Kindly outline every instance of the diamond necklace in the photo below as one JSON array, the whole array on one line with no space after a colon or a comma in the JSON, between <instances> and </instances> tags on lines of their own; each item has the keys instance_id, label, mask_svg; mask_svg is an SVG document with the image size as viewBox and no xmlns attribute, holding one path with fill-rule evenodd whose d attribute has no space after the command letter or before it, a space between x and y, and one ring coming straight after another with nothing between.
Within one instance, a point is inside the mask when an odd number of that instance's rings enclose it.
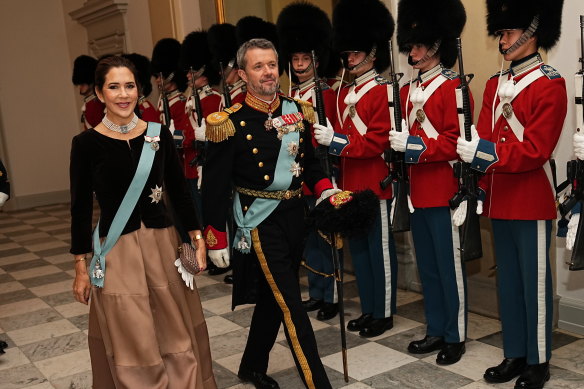
<instances>
[{"instance_id":1,"label":"diamond necklace","mask_svg":"<svg viewBox=\"0 0 584 389\"><path fill-rule=\"evenodd\" d=\"M137 124L139 119L135 112L132 119L128 124L124 125L118 125L109 120L106 115L103 117L102 122L108 129L122 134L126 134L136 127Z\"/></svg>"}]
</instances>

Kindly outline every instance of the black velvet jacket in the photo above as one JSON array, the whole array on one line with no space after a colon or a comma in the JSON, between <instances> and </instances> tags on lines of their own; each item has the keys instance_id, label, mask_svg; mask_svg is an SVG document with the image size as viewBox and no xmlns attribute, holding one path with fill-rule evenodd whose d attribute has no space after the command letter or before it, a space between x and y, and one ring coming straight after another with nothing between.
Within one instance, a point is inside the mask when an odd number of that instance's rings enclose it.
<instances>
[{"instance_id":1,"label":"black velvet jacket","mask_svg":"<svg viewBox=\"0 0 584 389\"><path fill-rule=\"evenodd\" d=\"M71 254L84 254L92 251L92 227L93 193L95 193L100 209L100 236L105 237L135 173L143 148L145 132L128 141L113 139L90 129L74 137L72 143L70 167L71 217ZM142 223L149 228L164 228L174 224L163 199L156 203L150 195L156 187L162 188L187 231L201 228L200 219L196 214L174 144L173 138L167 127L162 126L160 136L159 149L156 153L151 171L139 200L122 233L125 234L139 229Z\"/></svg>"}]
</instances>

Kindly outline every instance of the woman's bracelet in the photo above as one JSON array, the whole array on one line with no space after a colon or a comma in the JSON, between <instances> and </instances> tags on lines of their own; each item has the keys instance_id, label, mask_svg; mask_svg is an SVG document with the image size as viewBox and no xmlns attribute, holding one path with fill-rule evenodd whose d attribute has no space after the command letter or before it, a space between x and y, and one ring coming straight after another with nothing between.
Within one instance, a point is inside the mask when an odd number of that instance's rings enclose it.
<instances>
[{"instance_id":1,"label":"woman's bracelet","mask_svg":"<svg viewBox=\"0 0 584 389\"><path fill-rule=\"evenodd\" d=\"M75 258L75 262L78 263L76 262L86 261L86 257L85 256L83 257Z\"/></svg>"}]
</instances>

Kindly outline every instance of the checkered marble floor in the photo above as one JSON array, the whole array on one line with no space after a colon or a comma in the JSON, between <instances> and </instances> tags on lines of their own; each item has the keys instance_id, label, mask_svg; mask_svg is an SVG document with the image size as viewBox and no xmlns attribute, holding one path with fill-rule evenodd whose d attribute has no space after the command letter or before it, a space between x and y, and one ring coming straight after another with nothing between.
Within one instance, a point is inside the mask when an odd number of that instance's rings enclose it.
<instances>
[{"instance_id":1,"label":"checkered marble floor","mask_svg":"<svg viewBox=\"0 0 584 389\"><path fill-rule=\"evenodd\" d=\"M86 339L88 316L87 307L74 301L71 290L74 273L69 248L69 212L67 203L16 212L0 212L0 338L9 344L6 354L0 357L0 388L58 389L91 388L91 371ZM352 389L374 388L471 389L497 388L506 389L513 387L513 383L489 385L482 378L483 370L503 359L500 321L470 313L467 351L460 363L445 367L435 364L436 352L424 355L410 355L405 350L410 341L423 337L425 332L422 296L416 293L398 290L398 313L395 317L394 328L377 338L365 339L353 333L347 333L350 383L343 382L338 318L324 322L316 321L316 311L310 314L320 353L333 387ZM201 275L196 280L207 319L217 382L220 388L253 388L238 381L236 373L245 344L253 306L238 307L234 312L230 310L231 287L222 282L222 276ZM552 378L545 388L584 388L584 336L558 331L554 331L551 367ZM275 378L283 389L303 388L282 330L271 354L268 373ZM346 321L359 316L359 300L354 276L346 275L345 283L346 307ZM302 276L303 296L307 297L307 279Z\"/></svg>"}]
</instances>

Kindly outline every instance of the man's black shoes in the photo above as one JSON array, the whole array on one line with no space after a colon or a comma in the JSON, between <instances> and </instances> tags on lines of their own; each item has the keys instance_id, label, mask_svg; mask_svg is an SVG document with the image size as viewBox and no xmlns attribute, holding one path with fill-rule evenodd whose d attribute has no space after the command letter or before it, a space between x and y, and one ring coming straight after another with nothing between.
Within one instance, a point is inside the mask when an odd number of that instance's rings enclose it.
<instances>
[{"instance_id":1,"label":"man's black shoes","mask_svg":"<svg viewBox=\"0 0 584 389\"><path fill-rule=\"evenodd\" d=\"M308 312L314 311L319 309L323 307L324 301L322 300L315 299L311 297L307 300L302 301L302 304L305 310Z\"/></svg>"},{"instance_id":2,"label":"man's black shoes","mask_svg":"<svg viewBox=\"0 0 584 389\"><path fill-rule=\"evenodd\" d=\"M391 316L387 318L377 319L373 319L365 326L359 331L359 335L367 338L374 337L378 336L382 334L387 330L393 328L393 317Z\"/></svg>"},{"instance_id":3,"label":"man's black shoes","mask_svg":"<svg viewBox=\"0 0 584 389\"><path fill-rule=\"evenodd\" d=\"M208 274L212 276L219 275L223 274L231 270L231 267L230 266L222 268L215 266L211 267L208 267Z\"/></svg>"},{"instance_id":4,"label":"man's black shoes","mask_svg":"<svg viewBox=\"0 0 584 389\"><path fill-rule=\"evenodd\" d=\"M261 389L279 389L278 383L273 379L264 373L257 372L249 370L243 368L239 368L238 377L243 381L252 383L256 388Z\"/></svg>"},{"instance_id":5,"label":"man's black shoes","mask_svg":"<svg viewBox=\"0 0 584 389\"><path fill-rule=\"evenodd\" d=\"M437 350L441 349L445 344L443 337L438 337L430 336L426 335L423 339L411 342L408 346L408 352L415 354L423 354L431 352Z\"/></svg>"},{"instance_id":6,"label":"man's black shoes","mask_svg":"<svg viewBox=\"0 0 584 389\"><path fill-rule=\"evenodd\" d=\"M353 331L353 332L362 330L365 326L369 324L369 322L373 320L373 318L371 314L362 314L359 318L355 319L349 321L347 325L347 330L349 331Z\"/></svg>"},{"instance_id":7,"label":"man's black shoes","mask_svg":"<svg viewBox=\"0 0 584 389\"><path fill-rule=\"evenodd\" d=\"M490 383L502 383L507 382L513 379L521 374L525 370L526 364L526 358L505 358L502 363L497 366L489 368L485 371L483 378Z\"/></svg>"},{"instance_id":8,"label":"man's black shoes","mask_svg":"<svg viewBox=\"0 0 584 389\"><path fill-rule=\"evenodd\" d=\"M233 275L231 274L224 276L224 283L229 284L233 284Z\"/></svg>"},{"instance_id":9,"label":"man's black shoes","mask_svg":"<svg viewBox=\"0 0 584 389\"><path fill-rule=\"evenodd\" d=\"M338 303L324 303L322 307L318 312L317 315L317 319L321 321L324 321L329 320L333 318L337 315L338 311Z\"/></svg>"},{"instance_id":10,"label":"man's black shoes","mask_svg":"<svg viewBox=\"0 0 584 389\"><path fill-rule=\"evenodd\" d=\"M547 361L545 363L533 365L527 365L516 382L515 385L515 389L542 389L547 381L550 379L549 365Z\"/></svg>"},{"instance_id":11,"label":"man's black shoes","mask_svg":"<svg viewBox=\"0 0 584 389\"><path fill-rule=\"evenodd\" d=\"M437 356L436 363L440 365L450 365L455 363L459 361L465 352L465 341L457 343L445 343L441 350Z\"/></svg>"}]
</instances>

